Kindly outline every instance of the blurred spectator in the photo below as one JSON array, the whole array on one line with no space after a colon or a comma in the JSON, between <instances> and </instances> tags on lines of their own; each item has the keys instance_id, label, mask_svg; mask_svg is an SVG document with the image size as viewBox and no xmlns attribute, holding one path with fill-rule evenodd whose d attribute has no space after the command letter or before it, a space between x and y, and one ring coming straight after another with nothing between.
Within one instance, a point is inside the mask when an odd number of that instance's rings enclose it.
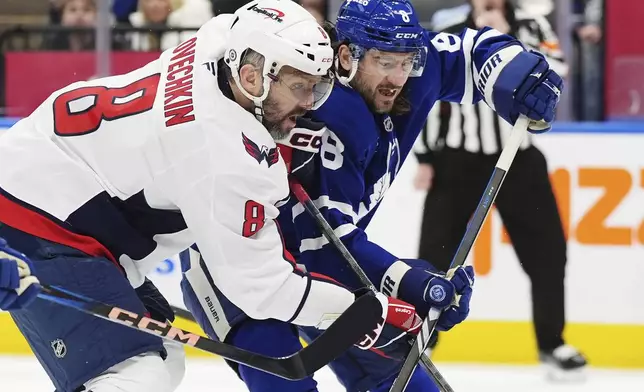
<instances>
[{"instance_id":1,"label":"blurred spectator","mask_svg":"<svg viewBox=\"0 0 644 392\"><path fill-rule=\"evenodd\" d=\"M138 11L130 15L129 20L133 27L176 28L196 29L209 20L212 16L211 4L206 0L139 0L139 7ZM139 51L165 50L178 44L189 36L194 34L194 30L183 32L161 32L153 30L152 31L131 33L129 40L131 49Z\"/></svg>"},{"instance_id":2,"label":"blurred spectator","mask_svg":"<svg viewBox=\"0 0 644 392\"><path fill-rule=\"evenodd\" d=\"M51 4L59 11L61 27L84 28L94 27L96 22L96 4L95 0L57 0ZM45 41L45 48L53 50L68 50L73 51L92 50L94 47L94 36L93 32L60 32L52 37L52 39Z\"/></svg>"},{"instance_id":3,"label":"blurred spectator","mask_svg":"<svg viewBox=\"0 0 644 392\"><path fill-rule=\"evenodd\" d=\"M138 4L138 0L113 0L112 11L118 23L130 24L129 18L131 14L137 11Z\"/></svg>"},{"instance_id":4,"label":"blurred spectator","mask_svg":"<svg viewBox=\"0 0 644 392\"><path fill-rule=\"evenodd\" d=\"M554 8L554 4L553 0L519 0L518 2L519 8L528 13L534 15L546 16L553 12Z\"/></svg>"},{"instance_id":5,"label":"blurred spectator","mask_svg":"<svg viewBox=\"0 0 644 392\"><path fill-rule=\"evenodd\" d=\"M579 39L579 56L581 65L580 69L579 82L579 119L586 121L599 121L603 119L603 88L602 61L603 57L601 44L603 33L602 29L603 21L603 0L583 0L578 8L581 12L580 20L575 29L576 35Z\"/></svg>"},{"instance_id":6,"label":"blurred spectator","mask_svg":"<svg viewBox=\"0 0 644 392\"><path fill-rule=\"evenodd\" d=\"M49 19L50 23L55 25L59 25L61 20L61 9L62 1L60 0L50 0Z\"/></svg>"},{"instance_id":7,"label":"blurred spectator","mask_svg":"<svg viewBox=\"0 0 644 392\"><path fill-rule=\"evenodd\" d=\"M212 6L212 11L214 15L227 14L231 14L235 12L239 8L245 4L250 2L252 0L211 0Z\"/></svg>"},{"instance_id":8,"label":"blurred spectator","mask_svg":"<svg viewBox=\"0 0 644 392\"><path fill-rule=\"evenodd\" d=\"M175 28L199 28L205 23L213 17L213 14L209 0L183 0L183 4L179 7L175 7L175 11L171 13L168 19L168 26ZM182 40L186 39L185 35L191 35L195 33L191 32L181 35L185 36L180 39Z\"/></svg>"},{"instance_id":9,"label":"blurred spectator","mask_svg":"<svg viewBox=\"0 0 644 392\"><path fill-rule=\"evenodd\" d=\"M326 0L300 0L300 4L314 16L318 22L318 23L323 24L326 18Z\"/></svg>"},{"instance_id":10,"label":"blurred spectator","mask_svg":"<svg viewBox=\"0 0 644 392\"><path fill-rule=\"evenodd\" d=\"M130 14L129 21L132 26L141 28L150 27L155 27L162 28L167 26L168 18L173 10L174 4L169 0L138 0L138 11ZM138 32L129 34L130 49L138 51L145 51L158 50L161 46L161 41L164 34L154 31L148 32Z\"/></svg>"}]
</instances>

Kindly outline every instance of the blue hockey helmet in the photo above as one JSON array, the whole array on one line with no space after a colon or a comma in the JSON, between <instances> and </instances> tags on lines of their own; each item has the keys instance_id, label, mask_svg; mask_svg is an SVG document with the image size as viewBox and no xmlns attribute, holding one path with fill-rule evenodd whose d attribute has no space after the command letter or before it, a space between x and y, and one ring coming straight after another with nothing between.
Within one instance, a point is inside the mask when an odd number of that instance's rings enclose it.
<instances>
[{"instance_id":1,"label":"blue hockey helmet","mask_svg":"<svg viewBox=\"0 0 644 392\"><path fill-rule=\"evenodd\" d=\"M339 11L336 26L336 30L339 41L348 41L354 62L357 62L368 50L373 49L386 52L415 53L413 69L410 76L419 76L422 72L427 56L427 49L425 45L424 30L419 22L414 9L409 0L345 0ZM355 68L351 73L349 80L355 75Z\"/></svg>"}]
</instances>

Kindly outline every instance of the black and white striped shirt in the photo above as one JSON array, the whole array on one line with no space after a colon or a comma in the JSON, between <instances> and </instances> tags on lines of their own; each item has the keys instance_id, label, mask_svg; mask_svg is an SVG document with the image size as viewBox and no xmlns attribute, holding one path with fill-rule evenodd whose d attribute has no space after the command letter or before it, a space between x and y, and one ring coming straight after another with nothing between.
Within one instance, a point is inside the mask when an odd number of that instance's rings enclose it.
<instances>
[{"instance_id":1,"label":"black and white striped shirt","mask_svg":"<svg viewBox=\"0 0 644 392\"><path fill-rule=\"evenodd\" d=\"M512 130L512 126L494 112L483 100L475 105L444 102L437 102L430 112L425 126L413 148L420 163L432 163L433 153L444 148L459 149L474 153L482 153L488 155L499 153ZM516 36L526 47L539 51L545 55L552 69L564 77L568 70L556 36L546 18L530 16L520 10L509 8L507 12L507 19L511 27L510 35ZM475 28L470 12L467 8L459 13L451 13L448 21L434 21L434 25L439 29L449 33L459 32L466 27ZM527 136L520 149L528 148L531 144L531 137Z\"/></svg>"}]
</instances>

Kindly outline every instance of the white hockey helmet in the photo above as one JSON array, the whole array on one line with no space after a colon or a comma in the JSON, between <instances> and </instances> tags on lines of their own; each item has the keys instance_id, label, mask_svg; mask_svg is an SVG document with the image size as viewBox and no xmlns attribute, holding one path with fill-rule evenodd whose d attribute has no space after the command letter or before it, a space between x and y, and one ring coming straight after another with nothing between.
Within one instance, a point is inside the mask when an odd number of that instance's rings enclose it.
<instances>
[{"instance_id":1,"label":"white hockey helmet","mask_svg":"<svg viewBox=\"0 0 644 392\"><path fill-rule=\"evenodd\" d=\"M288 66L308 74L323 76L322 81L316 84L313 92L314 98L312 109L316 109L324 103L330 94L333 84L333 74L329 70L333 62L334 54L329 37L311 14L298 4L291 0L255 0L236 10L231 27L228 46L224 56L225 62L229 67L236 84L243 94L254 102L260 113L255 113L261 117L262 103L268 95L271 81L278 80L277 75L283 66ZM249 48L263 56L265 60L262 72L263 80L263 94L259 97L253 96L242 87L238 77L243 55Z\"/></svg>"}]
</instances>

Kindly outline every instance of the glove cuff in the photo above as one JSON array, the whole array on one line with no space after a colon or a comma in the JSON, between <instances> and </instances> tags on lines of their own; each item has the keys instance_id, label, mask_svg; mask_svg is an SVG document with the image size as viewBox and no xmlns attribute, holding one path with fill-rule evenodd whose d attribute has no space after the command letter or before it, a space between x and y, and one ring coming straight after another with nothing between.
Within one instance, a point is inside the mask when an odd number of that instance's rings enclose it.
<instances>
[{"instance_id":1,"label":"glove cuff","mask_svg":"<svg viewBox=\"0 0 644 392\"><path fill-rule=\"evenodd\" d=\"M402 261L398 260L391 265L387 270L383 276L380 286L380 291L386 295L395 298L401 298L399 295L399 291L402 281L404 277L411 268L411 267Z\"/></svg>"}]
</instances>

